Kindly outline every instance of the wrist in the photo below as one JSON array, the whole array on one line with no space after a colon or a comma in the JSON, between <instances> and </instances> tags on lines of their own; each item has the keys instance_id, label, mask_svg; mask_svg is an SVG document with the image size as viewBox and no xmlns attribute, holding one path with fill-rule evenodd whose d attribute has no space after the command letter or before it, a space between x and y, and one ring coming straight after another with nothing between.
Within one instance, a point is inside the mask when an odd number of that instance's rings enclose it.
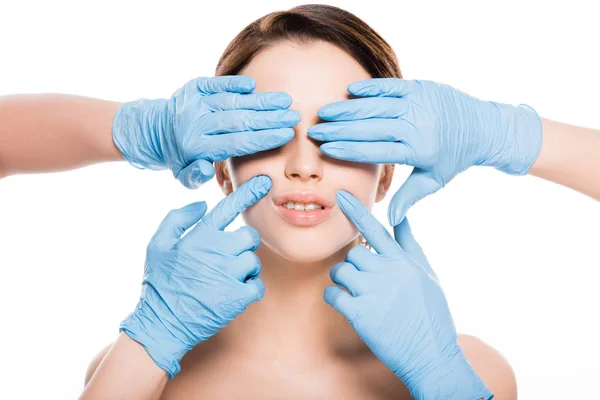
<instances>
[{"instance_id":1,"label":"wrist","mask_svg":"<svg viewBox=\"0 0 600 400\"><path fill-rule=\"evenodd\" d=\"M477 400L481 399L488 400L492 399L493 395L472 367L462 352L459 352L456 356L442 365L438 366L426 375L420 377L418 381L407 385L413 398L419 400L443 399L452 400Z\"/></svg>"},{"instance_id":2,"label":"wrist","mask_svg":"<svg viewBox=\"0 0 600 400\"><path fill-rule=\"evenodd\" d=\"M117 112L113 121L112 130L113 141L128 162L135 167L142 169L161 170L167 168L163 150L168 144L164 143L165 138L171 137L172 126L167 99L140 99L135 101L124 103Z\"/></svg>"},{"instance_id":3,"label":"wrist","mask_svg":"<svg viewBox=\"0 0 600 400\"><path fill-rule=\"evenodd\" d=\"M507 104L490 102L496 107L498 115L499 131L492 134L497 136L498 140L489 157L482 165L492 166L503 172L513 175L525 175L540 154L542 142L542 125L540 117L534 109L524 104L517 106Z\"/></svg>"},{"instance_id":4,"label":"wrist","mask_svg":"<svg viewBox=\"0 0 600 400\"><path fill-rule=\"evenodd\" d=\"M183 357L193 346L188 346L168 331L165 324L161 320L149 304L144 301L144 299L140 299L136 309L125 319L120 323L119 332L125 332L129 337L142 345L153 360L158 366L168 373L170 381L180 370L180 361Z\"/></svg>"}]
</instances>

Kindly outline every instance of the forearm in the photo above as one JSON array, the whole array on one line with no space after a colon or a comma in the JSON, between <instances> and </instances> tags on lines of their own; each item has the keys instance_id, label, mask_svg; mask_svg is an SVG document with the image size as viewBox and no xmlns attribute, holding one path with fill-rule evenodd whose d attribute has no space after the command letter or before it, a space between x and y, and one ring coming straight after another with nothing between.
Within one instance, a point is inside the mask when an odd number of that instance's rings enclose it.
<instances>
[{"instance_id":1,"label":"forearm","mask_svg":"<svg viewBox=\"0 0 600 400\"><path fill-rule=\"evenodd\" d=\"M57 171L72 169L99 162L122 160L123 156L113 142L112 133L112 125L114 117L121 103L70 95L50 94L41 95L16 95L0 97L0 177L14 174Z\"/></svg>"},{"instance_id":2,"label":"forearm","mask_svg":"<svg viewBox=\"0 0 600 400\"><path fill-rule=\"evenodd\" d=\"M133 340L123 332L100 364L79 399L86 400L100 399L104 400L129 399L149 400L159 399L168 379L167 373L155 364L142 345Z\"/></svg>"},{"instance_id":3,"label":"forearm","mask_svg":"<svg viewBox=\"0 0 600 400\"><path fill-rule=\"evenodd\" d=\"M600 131L561 123L542 118L543 130L543 142L540 154L529 170L530 174L571 188L600 200Z\"/></svg>"}]
</instances>

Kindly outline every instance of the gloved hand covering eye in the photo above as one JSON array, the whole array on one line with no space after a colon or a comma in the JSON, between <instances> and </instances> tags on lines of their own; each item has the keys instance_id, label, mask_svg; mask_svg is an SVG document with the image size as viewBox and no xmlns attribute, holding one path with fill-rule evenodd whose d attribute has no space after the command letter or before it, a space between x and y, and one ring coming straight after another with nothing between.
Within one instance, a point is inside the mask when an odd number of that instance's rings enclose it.
<instances>
[{"instance_id":1,"label":"gloved hand covering eye","mask_svg":"<svg viewBox=\"0 0 600 400\"><path fill-rule=\"evenodd\" d=\"M458 344L456 330L443 292L436 277L420 247L413 237L406 219L394 228L395 240L362 203L348 192L337 191L337 202L341 209L378 254L372 252L362 245L355 246L348 253L345 261L335 265L330 273L333 282L346 288L351 295L336 286L326 287L324 294L325 301L347 318L354 329L375 355L406 385L414 399L458 399L462 400L491 399L493 395L473 369Z\"/></svg>"},{"instance_id":2,"label":"gloved hand covering eye","mask_svg":"<svg viewBox=\"0 0 600 400\"><path fill-rule=\"evenodd\" d=\"M199 78L188 82L168 99L147 100L143 99L123 104L115 116L113 124L113 140L128 162L137 167L155 170L171 169L175 177L185 186L191 189L196 188L214 176L213 162L222 161L230 157L246 155L278 147L289 141L294 135L293 127L301 120L300 112L286 109L292 104L291 96L283 92L252 92L256 84L254 79L248 76L220 76L209 78Z\"/></svg>"},{"instance_id":3,"label":"gloved hand covering eye","mask_svg":"<svg viewBox=\"0 0 600 400\"><path fill-rule=\"evenodd\" d=\"M197 344L205 341L224 327L252 303L261 299L264 294L264 283L257 277L261 271L261 263L254 251L259 247L261 239L255 228L245 226L234 232L223 231L237 215L255 203L269 191L272 184L268 176L258 176L246 182L219 203L212 211L205 215L207 207L205 202L197 202L169 213L158 229L148 247L140 300L135 310L121 323L120 332L124 331L133 339L143 345L156 364L168 373L171 380L179 371L181 358ZM198 223L182 238L183 233L198 221Z\"/></svg>"},{"instance_id":4,"label":"gloved hand covering eye","mask_svg":"<svg viewBox=\"0 0 600 400\"><path fill-rule=\"evenodd\" d=\"M348 93L365 98L345 100L328 104L319 109L318 116L328 122L309 127L308 136L316 140L328 142L320 146L322 152L331 157L357 162L409 164L415 167L408 179L391 199L388 215L389 222L393 227L401 222L409 208L418 201L440 189L459 173L474 165L492 166L508 174L525 175L540 153L542 141L542 126L540 118L533 109L525 105L516 106L477 99L450 86L430 81L408 80L393 78L378 78L355 82L348 86Z\"/></svg>"}]
</instances>

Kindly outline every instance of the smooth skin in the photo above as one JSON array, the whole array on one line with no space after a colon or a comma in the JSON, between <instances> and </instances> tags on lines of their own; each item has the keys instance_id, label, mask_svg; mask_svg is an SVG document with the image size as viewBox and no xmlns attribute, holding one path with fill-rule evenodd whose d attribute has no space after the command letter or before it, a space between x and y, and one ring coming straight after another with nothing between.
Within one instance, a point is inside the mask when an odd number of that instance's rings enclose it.
<instances>
[{"instance_id":1,"label":"smooth skin","mask_svg":"<svg viewBox=\"0 0 600 400\"><path fill-rule=\"evenodd\" d=\"M126 160L135 167L154 170L170 169L175 177L187 188L197 188L215 175L212 163L229 157L255 153L281 146L293 137L293 127L301 119L297 112L287 109L293 100L286 93L254 93L255 81L248 76L223 76L218 77L193 79L179 89L168 99L142 99L125 103L119 103L77 96L55 94L6 96L0 98L0 178L21 173L35 173L68 170L100 162Z\"/></svg>"}]
</instances>

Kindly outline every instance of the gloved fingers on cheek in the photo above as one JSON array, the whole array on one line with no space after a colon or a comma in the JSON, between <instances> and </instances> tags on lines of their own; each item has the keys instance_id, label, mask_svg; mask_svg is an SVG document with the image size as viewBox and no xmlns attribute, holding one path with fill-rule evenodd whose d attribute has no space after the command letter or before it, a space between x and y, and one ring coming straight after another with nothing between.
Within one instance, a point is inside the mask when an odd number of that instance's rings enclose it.
<instances>
[{"instance_id":1,"label":"gloved fingers on cheek","mask_svg":"<svg viewBox=\"0 0 600 400\"><path fill-rule=\"evenodd\" d=\"M354 265L347 262L342 262L337 264L331 269L330 276L333 282L344 287L354 296L359 296L368 292L368 274L357 270Z\"/></svg>"},{"instance_id":2,"label":"gloved fingers on cheek","mask_svg":"<svg viewBox=\"0 0 600 400\"><path fill-rule=\"evenodd\" d=\"M351 323L355 322L359 317L358 310L356 306L357 299L352 296L338 287L336 286L329 286L325 288L324 295L324 300L336 310L346 317L349 321Z\"/></svg>"},{"instance_id":3,"label":"gloved fingers on cheek","mask_svg":"<svg viewBox=\"0 0 600 400\"><path fill-rule=\"evenodd\" d=\"M231 263L228 268L230 275L241 282L245 282L250 279L257 276L261 273L262 267L261 261L255 253L251 251L246 251L237 256L236 256L231 259Z\"/></svg>"}]
</instances>

